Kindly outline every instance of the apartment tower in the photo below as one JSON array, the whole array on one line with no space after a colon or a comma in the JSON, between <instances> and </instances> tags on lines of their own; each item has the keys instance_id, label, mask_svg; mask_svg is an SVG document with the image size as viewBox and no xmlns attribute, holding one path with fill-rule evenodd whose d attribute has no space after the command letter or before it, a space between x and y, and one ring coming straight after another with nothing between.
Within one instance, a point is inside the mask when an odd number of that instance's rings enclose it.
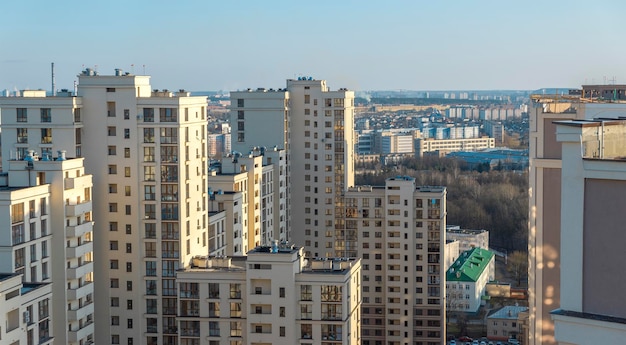
<instances>
[{"instance_id":1,"label":"apartment tower","mask_svg":"<svg viewBox=\"0 0 626 345\"><path fill-rule=\"evenodd\" d=\"M561 142L557 141L555 121L603 118L616 118L626 113L626 105L620 99L612 100L614 94L623 95L626 87L618 85L584 86L582 90L571 90L568 95L532 95L529 107L529 165L529 318L529 345L557 344L554 335L554 325L549 312L559 307L561 299L561 240L560 232L562 221L561 211L562 177L562 161Z\"/></svg>"},{"instance_id":2,"label":"apartment tower","mask_svg":"<svg viewBox=\"0 0 626 345\"><path fill-rule=\"evenodd\" d=\"M287 88L278 90L264 89L231 92L231 106L232 148L236 151L246 152L257 146L285 148L287 152L287 203L290 207L288 215L289 223L286 229L294 229L288 238L292 242L304 246L308 257L324 256L353 257L357 255L357 235L355 229L351 230L345 228L343 194L346 188L354 184L353 151L354 92L343 89L331 91L324 80L317 80L310 77L300 77L287 80Z\"/></svg>"},{"instance_id":3,"label":"apartment tower","mask_svg":"<svg viewBox=\"0 0 626 345\"><path fill-rule=\"evenodd\" d=\"M15 251L13 260L2 260L8 264L13 262L11 269L6 268L1 271L22 274L22 281L30 283L51 283L52 297L49 304L40 315L35 315L33 310L28 310L28 318L24 313L23 318L30 325L38 320L40 324L37 341L45 342L52 336L55 344L88 344L94 342L94 258L92 210L92 175L85 173L83 158L68 159L65 152L81 154L82 123L80 113L80 101L64 91L57 97L46 97L45 91L23 91L19 97L1 97L0 102L2 112L3 184L8 191L5 195L12 205L3 205L2 210L10 210L10 216L2 219L11 219L11 245ZM54 322L43 322L48 316L54 318ZM29 334L29 339L36 339Z\"/></svg>"},{"instance_id":4,"label":"apartment tower","mask_svg":"<svg viewBox=\"0 0 626 345\"><path fill-rule=\"evenodd\" d=\"M414 177L399 176L386 180L385 186L360 186L349 188L346 194L346 228L357 230L359 238L358 254L362 259L363 285L362 328L362 345L391 344L417 344L428 345L441 344L446 335L445 314L445 282L444 251L446 240L446 187L416 186Z\"/></svg>"},{"instance_id":5,"label":"apartment tower","mask_svg":"<svg viewBox=\"0 0 626 345\"><path fill-rule=\"evenodd\" d=\"M102 272L96 287L97 316L100 320L97 336L98 342L127 344L135 341L146 344L177 344L177 330L176 321L177 307L176 270L186 264L194 254L208 253L207 214L206 97L192 97L184 89L176 92L152 90L148 76L137 76L116 71L116 75L100 76L88 70L79 76L78 95L83 100L84 127L85 137L90 138L82 145L87 167L94 175L94 194L101 196L94 201L94 211L101 216L96 226L96 272Z\"/></svg>"}]
</instances>

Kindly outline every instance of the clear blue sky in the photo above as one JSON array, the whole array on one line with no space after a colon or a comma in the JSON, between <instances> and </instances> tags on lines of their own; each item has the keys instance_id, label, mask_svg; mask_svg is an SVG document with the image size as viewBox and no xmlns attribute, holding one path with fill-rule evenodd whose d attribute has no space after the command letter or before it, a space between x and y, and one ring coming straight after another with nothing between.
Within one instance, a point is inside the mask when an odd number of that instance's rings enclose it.
<instances>
[{"instance_id":1,"label":"clear blue sky","mask_svg":"<svg viewBox=\"0 0 626 345\"><path fill-rule=\"evenodd\" d=\"M102 0L25 1L7 0L0 4L0 89L50 88L50 63L55 61L57 88L71 88L78 73L85 67L96 67L101 74L113 74L114 67L140 74L145 70L155 88L198 90L233 90L251 87L284 87L285 79L304 75L327 80L331 88L347 87L354 90L535 89L545 87L574 87L615 77L618 83L626 83L626 19L626 0L577 1L464 1L374 0L346 1L332 0L250 1L182 0L176 1Z\"/></svg>"}]
</instances>

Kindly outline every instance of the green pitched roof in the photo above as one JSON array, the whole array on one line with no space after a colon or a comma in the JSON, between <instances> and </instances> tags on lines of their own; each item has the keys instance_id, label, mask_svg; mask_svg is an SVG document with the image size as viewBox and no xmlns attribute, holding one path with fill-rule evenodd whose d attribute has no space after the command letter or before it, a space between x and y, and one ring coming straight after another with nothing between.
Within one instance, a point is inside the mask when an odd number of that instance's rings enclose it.
<instances>
[{"instance_id":1,"label":"green pitched roof","mask_svg":"<svg viewBox=\"0 0 626 345\"><path fill-rule=\"evenodd\" d=\"M495 254L488 250L480 248L473 248L473 249L463 252L446 272L446 281L469 282L476 282Z\"/></svg>"}]
</instances>

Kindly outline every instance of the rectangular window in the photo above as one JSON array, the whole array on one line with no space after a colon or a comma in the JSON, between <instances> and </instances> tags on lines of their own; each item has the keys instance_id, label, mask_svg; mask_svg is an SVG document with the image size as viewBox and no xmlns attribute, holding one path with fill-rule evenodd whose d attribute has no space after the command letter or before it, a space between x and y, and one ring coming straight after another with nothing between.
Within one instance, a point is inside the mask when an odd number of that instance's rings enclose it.
<instances>
[{"instance_id":1,"label":"rectangular window","mask_svg":"<svg viewBox=\"0 0 626 345\"><path fill-rule=\"evenodd\" d=\"M48 144L52 143L52 129L50 128L42 128L41 131L41 143L44 144Z\"/></svg>"},{"instance_id":2,"label":"rectangular window","mask_svg":"<svg viewBox=\"0 0 626 345\"><path fill-rule=\"evenodd\" d=\"M154 122L154 109L152 108L143 108L143 121L146 122Z\"/></svg>"},{"instance_id":3,"label":"rectangular window","mask_svg":"<svg viewBox=\"0 0 626 345\"><path fill-rule=\"evenodd\" d=\"M107 148L107 152L109 156L115 156L116 154L116 146L112 145L109 145Z\"/></svg>"},{"instance_id":4,"label":"rectangular window","mask_svg":"<svg viewBox=\"0 0 626 345\"><path fill-rule=\"evenodd\" d=\"M177 113L178 109L174 108L160 108L159 110L160 118L160 122L177 122Z\"/></svg>"},{"instance_id":5,"label":"rectangular window","mask_svg":"<svg viewBox=\"0 0 626 345\"><path fill-rule=\"evenodd\" d=\"M50 123L51 121L51 108L41 108L40 111L41 118L40 118L42 123Z\"/></svg>"},{"instance_id":6,"label":"rectangular window","mask_svg":"<svg viewBox=\"0 0 626 345\"><path fill-rule=\"evenodd\" d=\"M17 122L27 122L27 109L25 108L18 108L16 109L17 113Z\"/></svg>"},{"instance_id":7,"label":"rectangular window","mask_svg":"<svg viewBox=\"0 0 626 345\"><path fill-rule=\"evenodd\" d=\"M143 131L144 141L142 142L147 143L154 143L155 141L154 137L155 135L155 129L153 128L144 128Z\"/></svg>"},{"instance_id":8,"label":"rectangular window","mask_svg":"<svg viewBox=\"0 0 626 345\"><path fill-rule=\"evenodd\" d=\"M116 136L116 127L114 126L111 126L107 127L107 136Z\"/></svg>"},{"instance_id":9,"label":"rectangular window","mask_svg":"<svg viewBox=\"0 0 626 345\"><path fill-rule=\"evenodd\" d=\"M28 143L28 132L27 128L17 128L17 142L20 143Z\"/></svg>"}]
</instances>

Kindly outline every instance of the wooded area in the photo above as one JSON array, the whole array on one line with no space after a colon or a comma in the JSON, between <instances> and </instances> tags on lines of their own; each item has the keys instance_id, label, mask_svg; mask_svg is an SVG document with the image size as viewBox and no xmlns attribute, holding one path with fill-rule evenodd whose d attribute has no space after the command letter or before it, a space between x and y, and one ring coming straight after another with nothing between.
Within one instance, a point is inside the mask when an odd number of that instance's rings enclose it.
<instances>
[{"instance_id":1,"label":"wooded area","mask_svg":"<svg viewBox=\"0 0 626 345\"><path fill-rule=\"evenodd\" d=\"M386 178L399 175L406 175L416 178L416 185L447 186L447 224L460 226L466 229L485 229L490 231L490 247L500 250L513 251L527 251L528 193L528 171L500 171L496 170L480 171L469 170L463 163L453 159L434 157L425 157L420 159L410 158L392 167L374 166L357 168L356 185L383 185Z\"/></svg>"}]
</instances>

